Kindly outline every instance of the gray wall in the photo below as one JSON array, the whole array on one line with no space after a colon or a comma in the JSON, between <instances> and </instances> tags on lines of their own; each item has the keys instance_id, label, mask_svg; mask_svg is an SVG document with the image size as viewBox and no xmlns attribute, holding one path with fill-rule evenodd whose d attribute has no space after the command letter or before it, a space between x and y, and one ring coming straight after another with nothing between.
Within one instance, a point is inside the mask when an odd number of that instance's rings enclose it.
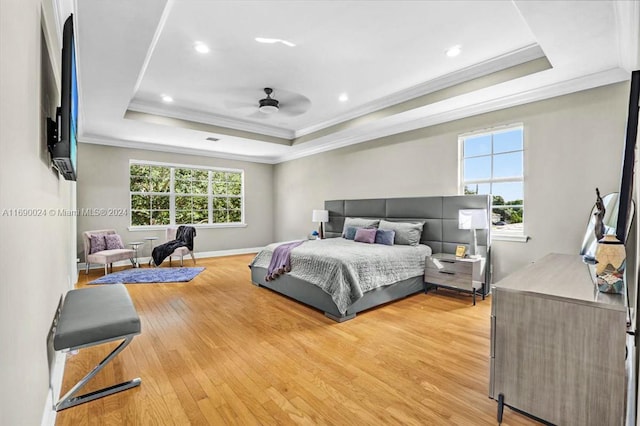
<instances>
[{"instance_id":1,"label":"gray wall","mask_svg":"<svg viewBox=\"0 0 640 426\"><path fill-rule=\"evenodd\" d=\"M324 199L334 199L445 195L458 194L458 134L518 122L524 123L525 153L525 231L532 239L527 243L497 241L493 243L494 257L494 279L498 279L549 252L578 253L590 210L595 201L595 186L603 193L619 191L621 160L626 122L629 85L621 83L426 128L276 165L274 178L275 198L275 240L286 240L303 237L317 226L311 222L311 210L322 208Z\"/></svg>"},{"instance_id":2,"label":"gray wall","mask_svg":"<svg viewBox=\"0 0 640 426\"><path fill-rule=\"evenodd\" d=\"M194 248L195 252L202 252L261 247L273 241L273 165L187 155L173 154L82 143L79 147L78 209L105 208L119 208L129 210L129 160L133 159L180 164L243 169L245 173L245 217L246 227L220 228L198 228ZM77 245L80 258L84 263L84 250L81 236L83 231L110 228L114 228L122 237L124 242L141 241L147 236L156 236L160 238L159 242L164 241L164 231L129 231L130 215L125 216L78 216L78 228ZM142 251L142 256L149 256L150 246L146 245Z\"/></svg>"},{"instance_id":3,"label":"gray wall","mask_svg":"<svg viewBox=\"0 0 640 426\"><path fill-rule=\"evenodd\" d=\"M53 59L56 64L51 64L41 33L41 0L22 0L17 1L2 1L0 9L0 127L0 269L0 369L0 425L40 425L49 386L49 359L53 353L47 349L47 336L61 295L76 281L75 260L75 221L73 217L49 213L49 209L73 209L75 185L58 178L58 174L50 169L45 137L44 118L52 115L59 100L58 90L52 70L59 69L59 57ZM44 209L48 215L9 217L10 211L21 209ZM60 46L54 36L52 51L60 53Z\"/></svg>"}]
</instances>

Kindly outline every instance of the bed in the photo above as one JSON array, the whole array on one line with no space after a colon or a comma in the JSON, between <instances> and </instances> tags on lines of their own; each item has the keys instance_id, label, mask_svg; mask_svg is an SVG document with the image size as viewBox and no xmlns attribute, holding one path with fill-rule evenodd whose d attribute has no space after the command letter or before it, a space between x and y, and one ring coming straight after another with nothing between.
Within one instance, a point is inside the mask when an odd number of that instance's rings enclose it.
<instances>
[{"instance_id":1,"label":"bed","mask_svg":"<svg viewBox=\"0 0 640 426\"><path fill-rule=\"evenodd\" d=\"M425 257L432 253L454 253L458 245L469 245L470 232L458 229L458 209L486 209L490 216L490 198L486 195L470 195L465 196L449 196L325 201L325 209L329 211L329 221L326 225L325 240L306 241L291 251L291 271L273 280L266 280L268 264L274 249L279 243L270 244L259 253L250 265L252 281L255 285L268 288L322 311L328 317L339 322L353 319L357 313L425 290L423 279ZM382 219L391 222L403 222L424 223L419 243L415 246L400 245L388 246L355 242L341 237L346 218ZM486 264L490 266L490 230L479 230L477 234L479 252L488 259ZM490 282L490 268L486 268L485 282Z\"/></svg>"}]
</instances>

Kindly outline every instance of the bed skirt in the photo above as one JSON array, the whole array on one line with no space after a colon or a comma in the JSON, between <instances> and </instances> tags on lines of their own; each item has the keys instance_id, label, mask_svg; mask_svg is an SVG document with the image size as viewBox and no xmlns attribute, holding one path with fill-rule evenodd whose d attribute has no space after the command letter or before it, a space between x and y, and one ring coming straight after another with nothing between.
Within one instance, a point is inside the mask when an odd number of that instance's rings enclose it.
<instances>
[{"instance_id":1,"label":"bed skirt","mask_svg":"<svg viewBox=\"0 0 640 426\"><path fill-rule=\"evenodd\" d=\"M344 315L340 313L331 296L315 285L303 280L285 274L274 280L266 282L265 277L267 273L266 268L252 266L251 271L251 279L255 285L268 288L310 306L323 311L326 316L338 322L342 322L354 318L357 313L419 292L423 292L425 288L422 275L371 290L367 292L358 300L348 307Z\"/></svg>"}]
</instances>

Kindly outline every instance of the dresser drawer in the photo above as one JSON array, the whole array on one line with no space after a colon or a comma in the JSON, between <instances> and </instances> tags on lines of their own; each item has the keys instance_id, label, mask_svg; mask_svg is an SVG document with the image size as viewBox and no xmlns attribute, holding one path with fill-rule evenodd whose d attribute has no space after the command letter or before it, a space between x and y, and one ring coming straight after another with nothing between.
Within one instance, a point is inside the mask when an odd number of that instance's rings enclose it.
<instances>
[{"instance_id":1,"label":"dresser drawer","mask_svg":"<svg viewBox=\"0 0 640 426\"><path fill-rule=\"evenodd\" d=\"M472 280L472 275L458 272L450 272L443 270L431 269L427 268L425 271L424 281L428 283L445 286L458 288L462 290L470 291L481 287L481 282Z\"/></svg>"},{"instance_id":2,"label":"dresser drawer","mask_svg":"<svg viewBox=\"0 0 640 426\"><path fill-rule=\"evenodd\" d=\"M471 275L473 271L473 262L460 261L451 259L441 259L430 257L426 257L426 268L429 269L448 272L462 273Z\"/></svg>"}]
</instances>

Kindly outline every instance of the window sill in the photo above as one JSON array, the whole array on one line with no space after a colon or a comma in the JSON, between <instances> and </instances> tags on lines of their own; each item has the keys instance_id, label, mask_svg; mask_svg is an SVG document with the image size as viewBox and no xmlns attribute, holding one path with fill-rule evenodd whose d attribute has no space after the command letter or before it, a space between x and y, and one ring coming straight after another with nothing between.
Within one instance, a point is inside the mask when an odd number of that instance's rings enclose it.
<instances>
[{"instance_id":1,"label":"window sill","mask_svg":"<svg viewBox=\"0 0 640 426\"><path fill-rule=\"evenodd\" d=\"M524 243L528 242L529 236L520 234L499 234L493 233L491 236L491 241L502 241L515 242Z\"/></svg>"},{"instance_id":2,"label":"window sill","mask_svg":"<svg viewBox=\"0 0 640 426\"><path fill-rule=\"evenodd\" d=\"M196 229L219 228L243 228L247 227L247 223L233 223L231 224L204 224L188 225L196 228ZM129 226L128 230L133 232L142 231L149 231L164 230L170 227L176 227L180 225L154 225L152 226Z\"/></svg>"}]
</instances>

